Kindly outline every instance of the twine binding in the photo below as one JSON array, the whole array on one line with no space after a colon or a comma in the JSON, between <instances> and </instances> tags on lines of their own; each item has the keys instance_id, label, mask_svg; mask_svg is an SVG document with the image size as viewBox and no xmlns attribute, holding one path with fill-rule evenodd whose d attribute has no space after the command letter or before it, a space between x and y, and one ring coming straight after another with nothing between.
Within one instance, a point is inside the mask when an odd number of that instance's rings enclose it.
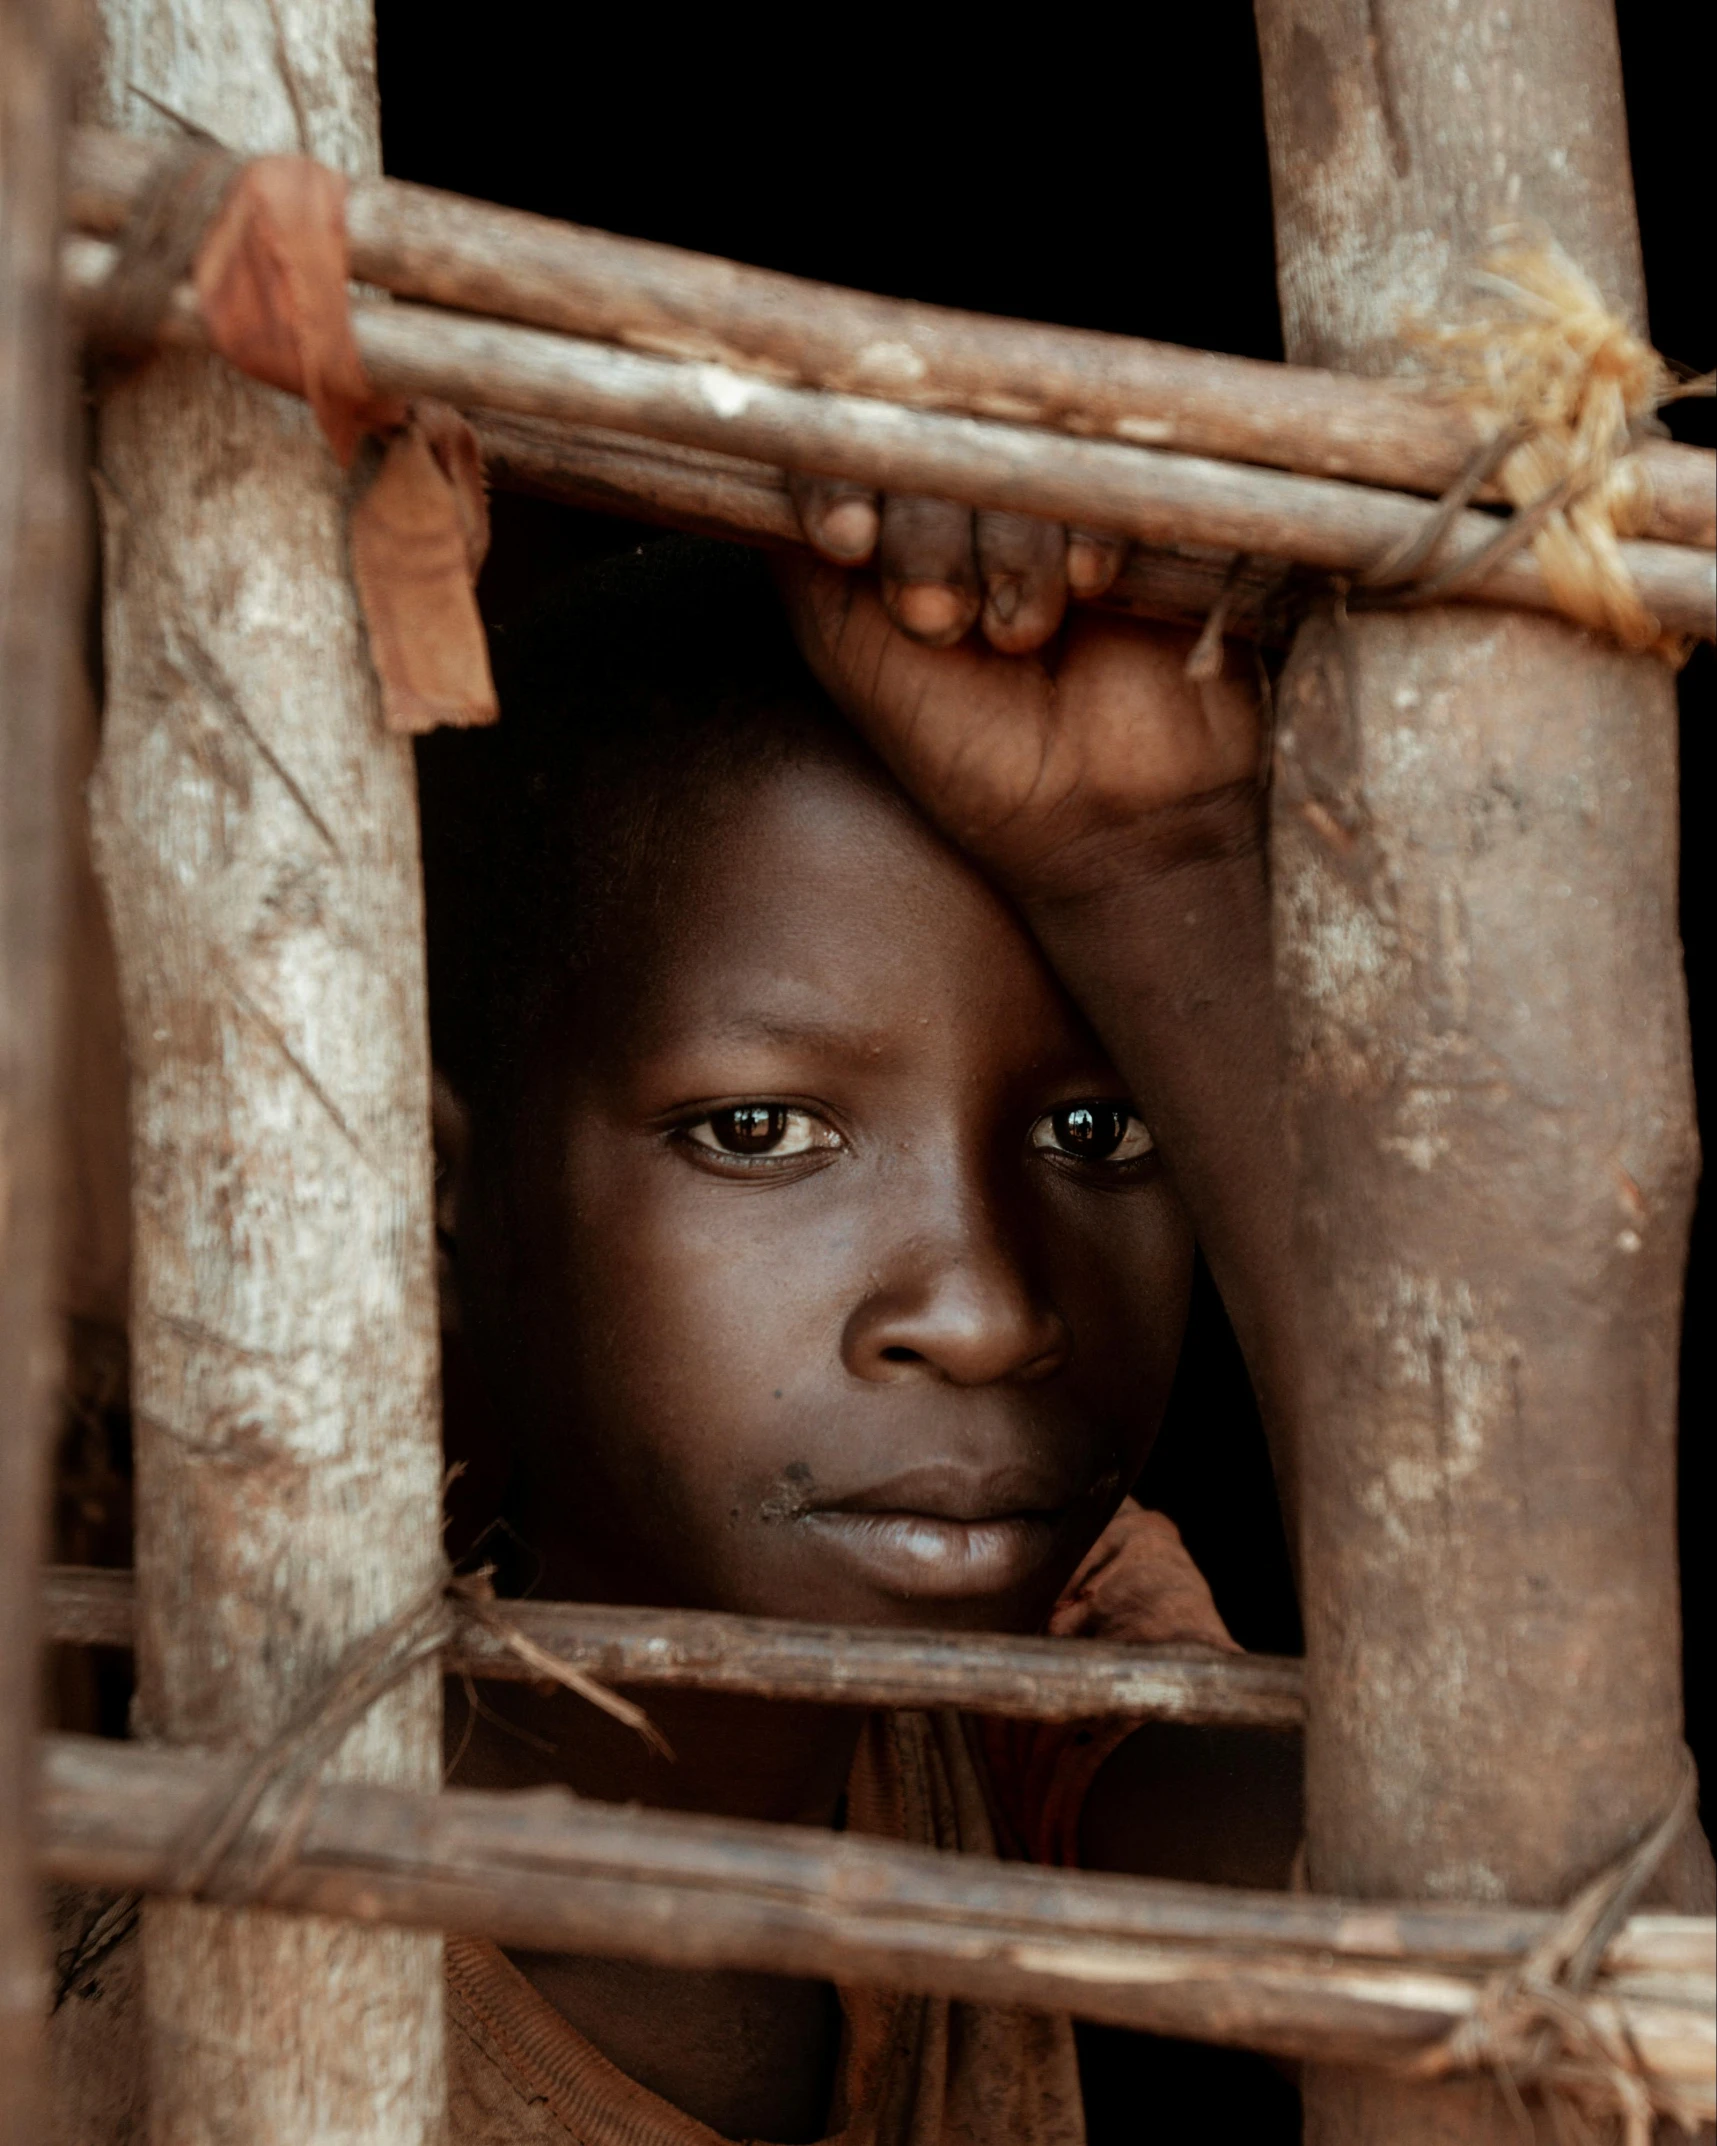
<instances>
[{"instance_id":1,"label":"twine binding","mask_svg":"<svg viewBox=\"0 0 1717 2146\"><path fill-rule=\"evenodd\" d=\"M1547 2111L1557 2146L1591 2146L1618 2133L1623 2146L1651 2146L1658 2117L1668 2118L1692 2136L1701 2121L1671 2086L1651 2074L1617 2010L1591 1991L1601 1959L1697 1806L1697 1777L1691 1758L1683 1751L1681 1783L1667 1812L1634 1846L1580 1891L1538 1945L1520 1963L1491 1977L1472 2010L1444 2039L1400 2067L1402 2077L1431 2082L1490 2072L1530 2138L1534 2133L1523 2095L1533 2090Z\"/></svg>"},{"instance_id":2,"label":"twine binding","mask_svg":"<svg viewBox=\"0 0 1717 2146\"><path fill-rule=\"evenodd\" d=\"M1408 582L1404 595L1417 604L1442 600L1469 586L1521 545L1530 541L1554 601L1569 617L1635 651L1652 650L1679 663L1690 644L1665 630L1640 597L1619 546L1622 539L1640 534L1649 520L1650 480L1633 451L1663 404L1708 387L1684 379L1606 303L1587 274L1550 237L1516 226L1501 229L1471 276L1474 302L1462 322L1410 325L1407 339L1422 352L1434 384L1490 419L1495 433L1443 499L1412 560L1380 561L1362 580L1369 585ZM1490 545L1439 572L1426 572L1461 506L1492 478L1515 511Z\"/></svg>"},{"instance_id":3,"label":"twine binding","mask_svg":"<svg viewBox=\"0 0 1717 2146\"><path fill-rule=\"evenodd\" d=\"M174 1896L234 1906L267 1905L296 1857L313 1814L325 1764L372 1706L419 1665L441 1652L463 1615L483 1625L545 1679L569 1689L635 1730L666 1756L672 1753L642 1709L521 1633L494 1601L489 1568L460 1577L443 1567L429 1587L383 1626L352 1644L328 1678L306 1698L272 1739L198 1808L169 1855L160 1890Z\"/></svg>"}]
</instances>

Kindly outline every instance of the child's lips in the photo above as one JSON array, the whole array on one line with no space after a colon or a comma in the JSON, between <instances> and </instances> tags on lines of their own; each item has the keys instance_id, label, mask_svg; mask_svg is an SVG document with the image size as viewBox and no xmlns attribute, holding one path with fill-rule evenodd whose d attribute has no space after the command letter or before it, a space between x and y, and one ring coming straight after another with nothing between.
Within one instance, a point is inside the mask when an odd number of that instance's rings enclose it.
<instances>
[{"instance_id":1,"label":"child's lips","mask_svg":"<svg viewBox=\"0 0 1717 2146\"><path fill-rule=\"evenodd\" d=\"M1062 1514L1044 1511L1011 1512L985 1518L961 1519L926 1511L849 1509L815 1509L804 1514L801 1524L814 1530L819 1539L865 1569L870 1579L891 1594L946 1599L999 1594L1026 1581L1041 1565L1055 1543Z\"/></svg>"}]
</instances>

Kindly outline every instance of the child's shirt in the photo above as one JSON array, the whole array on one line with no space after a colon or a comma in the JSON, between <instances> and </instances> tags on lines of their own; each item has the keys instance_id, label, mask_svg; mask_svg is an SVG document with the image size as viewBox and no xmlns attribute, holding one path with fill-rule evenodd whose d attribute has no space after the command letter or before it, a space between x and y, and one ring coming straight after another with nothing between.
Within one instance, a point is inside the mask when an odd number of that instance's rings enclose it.
<instances>
[{"instance_id":1,"label":"child's shirt","mask_svg":"<svg viewBox=\"0 0 1717 2146\"><path fill-rule=\"evenodd\" d=\"M866 1988L841 1990L846 2032L827 2146L1084 2146L1084 2119L1071 2020L1065 2016ZM1077 1862L1079 1815L1092 1780L1132 1723L1046 1724L999 1721L949 1712L898 1711L869 1717L847 1789L848 1828L858 1834L970 1853L1068 1865ZM721 2136L625 2077L548 2003L493 1943L457 1936L447 1938L449 2146L723 2146ZM123 2146L145 2136L137 1950L132 1936L94 1962L67 1993L51 2024L55 2098L52 2146ZM1076 1574L1049 1624L1051 1633L1124 1641L1198 1640L1232 1647L1207 1591L1168 1520L1127 1502ZM69 1936L90 1925L95 1896L80 1893L65 1900L61 1926Z\"/></svg>"}]
</instances>

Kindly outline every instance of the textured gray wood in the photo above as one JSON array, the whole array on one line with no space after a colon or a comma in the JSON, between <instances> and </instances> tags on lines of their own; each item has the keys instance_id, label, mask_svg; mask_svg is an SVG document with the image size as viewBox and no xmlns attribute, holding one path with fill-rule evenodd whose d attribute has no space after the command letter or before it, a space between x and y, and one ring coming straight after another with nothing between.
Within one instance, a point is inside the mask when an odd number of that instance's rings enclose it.
<instances>
[{"instance_id":1,"label":"textured gray wood","mask_svg":"<svg viewBox=\"0 0 1717 2146\"><path fill-rule=\"evenodd\" d=\"M1558 1902L1641 1835L1675 1795L1681 1724L1673 1471L1680 1284L1697 1159L1677 913L1674 683L1664 666L1547 620L1447 612L1308 623L1282 682L1274 844L1278 971L1289 1045L1306 1365L1303 1562L1308 1658L1308 1863L1314 1888L1368 1897ZM1400 364L1403 314L1438 309L1448 279L1506 216L1535 219L1636 322L1643 300L1610 0L1258 0L1288 356L1378 373ZM1306 2084L1312 2146L1512 2142L1522 2135L1499 2094L1483 2087L1413 2091L1372 2077L1315 2071ZM1698 1861L1687 1851L1670 1882L1688 1900Z\"/></svg>"},{"instance_id":2,"label":"textured gray wood","mask_svg":"<svg viewBox=\"0 0 1717 2146\"><path fill-rule=\"evenodd\" d=\"M114 926L132 1076L133 1392L137 1438L140 1733L216 1747L259 1743L354 1638L386 1620L430 1581L440 1546L427 1044L415 801L409 744L385 736L346 564L343 480L303 407L198 356L170 355L102 383L97 481L104 533L107 708L92 798L97 856ZM154 2140L175 2145L424 2146L440 2137L443 2103L438 1939L328 1922L165 1904L147 1912L144 1945ZM378 164L371 19L365 0L104 0L93 113L142 133L170 130L130 83L242 150L305 149L351 172ZM439 1683L428 1665L348 1738L335 1771L424 1789L439 1780Z\"/></svg>"},{"instance_id":3,"label":"textured gray wood","mask_svg":"<svg viewBox=\"0 0 1717 2146\"><path fill-rule=\"evenodd\" d=\"M32 2146L39 2133L39 2026L44 1989L43 1936L33 1869L35 1772L29 1736L38 1708L37 1630L31 1568L44 1549L47 1458L58 1397L58 1085L69 824L69 709L80 560L70 467L71 422L58 267L63 141L68 119L76 12L62 0L0 0L0 2146Z\"/></svg>"}]
</instances>

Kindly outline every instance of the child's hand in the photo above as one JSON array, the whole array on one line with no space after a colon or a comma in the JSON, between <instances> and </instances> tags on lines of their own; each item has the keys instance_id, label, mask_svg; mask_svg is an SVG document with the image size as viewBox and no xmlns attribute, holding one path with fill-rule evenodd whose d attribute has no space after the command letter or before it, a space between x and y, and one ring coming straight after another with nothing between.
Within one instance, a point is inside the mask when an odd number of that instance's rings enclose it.
<instances>
[{"instance_id":1,"label":"child's hand","mask_svg":"<svg viewBox=\"0 0 1717 2146\"><path fill-rule=\"evenodd\" d=\"M877 494L845 481L792 475L788 482L807 542L832 565L851 570L877 562L885 610L899 629L930 648L952 647L981 619L983 635L997 651L1017 655L1036 650L1056 633L1069 595L1090 599L1108 590L1124 562L1125 542L1013 514L982 511L922 497Z\"/></svg>"},{"instance_id":2,"label":"child's hand","mask_svg":"<svg viewBox=\"0 0 1717 2146\"><path fill-rule=\"evenodd\" d=\"M1075 614L1054 646L1039 655L1004 655L975 638L934 650L897 629L872 581L797 559L779 569L800 645L822 684L931 818L1025 901L1089 894L1159 863L1251 843L1260 825L1258 704L1252 683L1232 674L1198 686L1185 676L1186 633L1092 613Z\"/></svg>"}]
</instances>

